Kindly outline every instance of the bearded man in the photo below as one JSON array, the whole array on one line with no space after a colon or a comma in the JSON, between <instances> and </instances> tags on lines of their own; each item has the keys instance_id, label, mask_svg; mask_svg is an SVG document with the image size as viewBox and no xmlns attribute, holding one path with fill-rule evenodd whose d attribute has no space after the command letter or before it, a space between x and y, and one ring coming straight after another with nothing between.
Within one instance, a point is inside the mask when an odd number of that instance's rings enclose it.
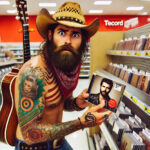
<instances>
[{"instance_id":1,"label":"bearded man","mask_svg":"<svg viewBox=\"0 0 150 150\"><path fill-rule=\"evenodd\" d=\"M40 34L45 40L43 45L41 54L33 58L24 64L19 72L15 88L15 101L18 118L18 125L16 133L17 143L16 150L22 150L24 149L29 150L33 149L40 150L73 150L69 144L64 138L67 135L78 130L99 125L105 120L104 116L110 115L110 111L104 109L104 103L102 103L89 109L79 118L66 122L62 122L63 110L72 111L78 111L82 110L89 105L85 100L89 95L86 88L77 98L73 98L72 94L77 84L79 76L81 63L82 63L82 55L87 51L86 44L87 40L97 32L99 25L99 20L97 19L93 21L90 25L85 25L85 20L79 4L71 2L65 2L52 17L46 9L42 9L37 17L36 22L37 28ZM33 86L35 86L36 92L35 97L27 95L32 95L28 89L29 93L24 95L22 90L27 77L31 78L30 82L34 82Z\"/></svg>"}]
</instances>

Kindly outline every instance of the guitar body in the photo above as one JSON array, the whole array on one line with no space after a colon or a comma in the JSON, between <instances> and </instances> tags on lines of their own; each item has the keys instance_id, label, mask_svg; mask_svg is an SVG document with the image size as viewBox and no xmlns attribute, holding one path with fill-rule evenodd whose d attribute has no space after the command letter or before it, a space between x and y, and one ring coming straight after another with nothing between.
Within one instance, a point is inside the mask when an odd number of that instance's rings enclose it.
<instances>
[{"instance_id":1,"label":"guitar body","mask_svg":"<svg viewBox=\"0 0 150 150\"><path fill-rule=\"evenodd\" d=\"M1 141L8 144L12 146L15 146L16 142L16 131L18 123L18 118L16 113L15 104L15 83L17 75L17 74L19 71L19 70L14 68L12 71L5 76L3 77L1 85L2 104L0 106L0 141ZM31 57L30 54L29 34L29 33L28 26L29 28L28 21L28 16L26 10L27 12L27 5L26 0L16 0L16 4L20 20L23 30L23 63L27 62Z\"/></svg>"},{"instance_id":2,"label":"guitar body","mask_svg":"<svg viewBox=\"0 0 150 150\"><path fill-rule=\"evenodd\" d=\"M14 146L16 143L16 132L18 121L15 106L15 102L14 98L15 94L15 84L17 72L20 70L14 69L13 68L12 72L8 73L7 75L3 77L1 86L2 102L0 108L0 141L1 141L12 146Z\"/></svg>"}]
</instances>

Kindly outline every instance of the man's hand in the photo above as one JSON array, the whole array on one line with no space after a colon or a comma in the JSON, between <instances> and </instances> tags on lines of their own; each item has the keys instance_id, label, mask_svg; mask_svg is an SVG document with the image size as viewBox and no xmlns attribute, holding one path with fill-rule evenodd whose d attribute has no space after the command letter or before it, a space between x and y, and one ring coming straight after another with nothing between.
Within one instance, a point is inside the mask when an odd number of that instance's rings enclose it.
<instances>
[{"instance_id":1,"label":"man's hand","mask_svg":"<svg viewBox=\"0 0 150 150\"><path fill-rule=\"evenodd\" d=\"M104 120L110 116L111 113L112 112L103 108L105 104L104 100L103 102L102 100L101 104L100 104L96 106L94 106L87 110L80 119L81 121L82 126L86 128L87 127L92 127L98 125L100 125Z\"/></svg>"},{"instance_id":2,"label":"man's hand","mask_svg":"<svg viewBox=\"0 0 150 150\"><path fill-rule=\"evenodd\" d=\"M76 103L80 108L84 108L88 106L90 104L84 100L89 97L89 94L87 93L88 89L84 89L76 99Z\"/></svg>"}]
</instances>

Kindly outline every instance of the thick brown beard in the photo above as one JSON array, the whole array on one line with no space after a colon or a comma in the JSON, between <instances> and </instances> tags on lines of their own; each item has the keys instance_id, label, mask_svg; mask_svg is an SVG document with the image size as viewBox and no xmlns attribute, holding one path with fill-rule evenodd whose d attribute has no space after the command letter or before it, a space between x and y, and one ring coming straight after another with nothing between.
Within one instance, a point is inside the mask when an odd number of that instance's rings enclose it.
<instances>
[{"instance_id":1,"label":"thick brown beard","mask_svg":"<svg viewBox=\"0 0 150 150\"><path fill-rule=\"evenodd\" d=\"M54 66L58 69L64 72L70 72L74 70L81 62L82 55L81 52L81 47L76 51L74 50L72 46L68 45L64 45L59 47L56 46L53 41L48 41L44 44L46 44L44 48L44 52L43 52L45 59L46 62L48 66L46 67L49 67L48 63L53 63ZM70 53L72 54L67 54L67 53L62 55L62 51L65 50L72 52Z\"/></svg>"}]
</instances>

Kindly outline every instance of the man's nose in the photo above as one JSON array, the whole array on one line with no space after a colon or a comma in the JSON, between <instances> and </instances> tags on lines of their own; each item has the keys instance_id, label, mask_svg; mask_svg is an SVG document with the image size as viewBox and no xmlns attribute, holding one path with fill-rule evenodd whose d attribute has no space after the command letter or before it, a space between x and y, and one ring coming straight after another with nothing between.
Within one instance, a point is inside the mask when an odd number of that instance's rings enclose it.
<instances>
[{"instance_id":1,"label":"man's nose","mask_svg":"<svg viewBox=\"0 0 150 150\"><path fill-rule=\"evenodd\" d=\"M68 44L66 45L71 44L71 36L69 35L67 36L66 36L65 40L65 44Z\"/></svg>"}]
</instances>

